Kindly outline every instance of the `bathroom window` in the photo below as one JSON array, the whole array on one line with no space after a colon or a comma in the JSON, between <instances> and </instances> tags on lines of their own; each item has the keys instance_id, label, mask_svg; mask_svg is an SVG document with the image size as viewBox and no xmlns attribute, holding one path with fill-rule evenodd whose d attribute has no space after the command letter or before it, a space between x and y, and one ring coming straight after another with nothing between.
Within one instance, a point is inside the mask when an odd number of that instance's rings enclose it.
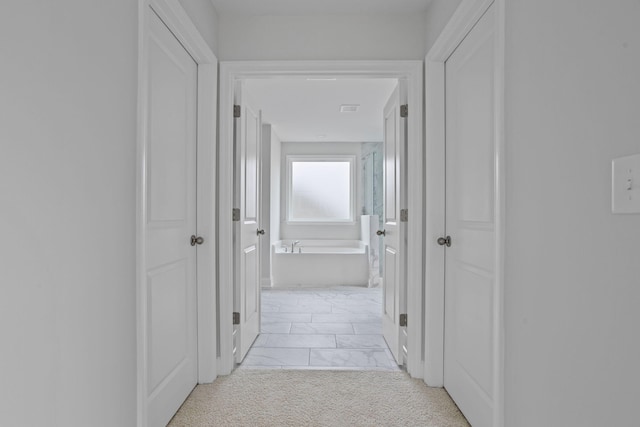
<instances>
[{"instance_id":1,"label":"bathroom window","mask_svg":"<svg viewBox=\"0 0 640 427\"><path fill-rule=\"evenodd\" d=\"M287 156L287 181L288 185L287 198L287 221L292 222L321 223L334 222L354 222L355 192L355 156L341 155L343 156Z\"/></svg>"}]
</instances>

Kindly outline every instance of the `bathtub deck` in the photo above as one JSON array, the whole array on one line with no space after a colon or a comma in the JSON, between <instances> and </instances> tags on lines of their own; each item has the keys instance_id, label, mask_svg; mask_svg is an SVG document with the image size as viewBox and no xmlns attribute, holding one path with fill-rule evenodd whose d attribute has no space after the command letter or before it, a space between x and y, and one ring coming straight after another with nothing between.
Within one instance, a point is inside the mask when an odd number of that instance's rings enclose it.
<instances>
[{"instance_id":1,"label":"bathtub deck","mask_svg":"<svg viewBox=\"0 0 640 427\"><path fill-rule=\"evenodd\" d=\"M294 241L279 241L271 245L271 283L274 288L287 288L298 287L310 289L319 287L352 286L367 286L370 281L369 248L359 240L304 240Z\"/></svg>"},{"instance_id":2,"label":"bathtub deck","mask_svg":"<svg viewBox=\"0 0 640 427\"><path fill-rule=\"evenodd\" d=\"M341 286L321 289L297 289L293 290L271 289L262 291L262 331L241 365L241 369L312 369L383 370L394 371L399 370L382 336L381 310L382 298L381 288L369 288Z\"/></svg>"}]
</instances>

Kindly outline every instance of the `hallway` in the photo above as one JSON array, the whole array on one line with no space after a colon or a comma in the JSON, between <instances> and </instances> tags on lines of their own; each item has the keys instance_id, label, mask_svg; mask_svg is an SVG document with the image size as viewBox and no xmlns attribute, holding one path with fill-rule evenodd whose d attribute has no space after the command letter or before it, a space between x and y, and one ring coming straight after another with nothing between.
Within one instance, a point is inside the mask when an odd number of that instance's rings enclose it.
<instances>
[{"instance_id":1,"label":"hallway","mask_svg":"<svg viewBox=\"0 0 640 427\"><path fill-rule=\"evenodd\" d=\"M619 159L640 155L640 0L525 1L486 0L228 0L48 1L4 2L0 19L2 70L0 112L0 353L0 425L69 427L164 426L156 407L171 415L197 383L219 387L239 376L319 377L408 376L402 371L329 370L338 352L387 350L363 347L359 336L371 335L369 313L340 313L341 306L325 299L309 304L321 312L302 314L264 303L264 329L253 328L244 355L260 332L263 336L244 365L234 372L233 342L234 292L233 231L235 227L233 173L234 83L243 79L272 78L275 70L327 88L344 77L410 79L406 116L425 121L413 131L408 184L410 199L404 208L412 261L407 262L407 314L410 341L408 371L422 384L445 387L444 343L457 343L445 330L453 324L443 319L457 312L465 322L459 353L466 364L491 364L482 377L495 421L487 425L505 427L638 425L640 339L633 339L640 323L640 213L620 214L612 200L640 200L640 166L626 169L627 179L612 179ZM494 63L497 73L490 90L500 101L490 126L495 135L493 149L458 151L465 171L491 155L499 169L479 180L466 173L463 182L436 178L447 171L445 138L456 134L457 125L447 127L446 94L448 48L471 28L490 3L496 8L496 42L482 64ZM197 109L202 115L194 125L174 128L196 133L196 163L187 168L174 131L157 133L150 124L168 124L149 113L150 76L175 112ZM468 244L480 249L472 261L490 265L490 270L473 267L481 286L466 289L464 310L447 310L445 265ZM466 231L454 233L446 219L446 182L472 190L480 186L501 200L465 220ZM244 414L274 408L298 410L292 389L272 384L258 395L216 394L216 401L244 400ZM154 12L186 52L177 63L148 31ZM170 403L156 399L175 371L189 365L182 389ZM285 360L263 358L248 366L258 353L299 350L307 357L292 361L305 369L283 369ZM146 250L158 248L156 231L184 222L183 230L167 233L166 245L174 261ZM194 104L193 84L163 85L158 77L195 76L189 57L197 63L197 100ZM181 207L168 202L193 196L184 171L197 172L196 202ZM253 230L295 239L299 235L258 223ZM167 172L147 163L164 146ZM476 329L490 330L496 345L478 344ZM341 143L319 128L312 137L326 144ZM471 190L471 197L459 200L464 214L481 193ZM185 293L173 285L188 277L198 282ZM476 301L492 308L495 315L479 318ZM164 74L149 72L150 59L167 66ZM485 114L488 110L462 99L457 105ZM397 398L388 392L377 411L383 411ZM497 292L473 293L495 281ZM344 114L345 121L355 118L366 106ZM497 235L482 241L477 236L488 229ZM489 80L461 72L471 83ZM389 368L374 357L373 369ZM352 392L340 403L355 405ZM151 149L149 136L163 138ZM335 356L311 358L322 350ZM281 225L286 211L272 221ZM248 72L247 64L265 71ZM502 262L486 260L498 254Z\"/></svg>"},{"instance_id":2,"label":"hallway","mask_svg":"<svg viewBox=\"0 0 640 427\"><path fill-rule=\"evenodd\" d=\"M382 309L382 292L380 288L368 288L339 286L325 289L295 289L289 290L271 289L262 291L262 322L261 333L241 365L241 369L254 369L275 368L298 369L367 370L398 371L398 367L393 358L382 335L381 313Z\"/></svg>"}]
</instances>

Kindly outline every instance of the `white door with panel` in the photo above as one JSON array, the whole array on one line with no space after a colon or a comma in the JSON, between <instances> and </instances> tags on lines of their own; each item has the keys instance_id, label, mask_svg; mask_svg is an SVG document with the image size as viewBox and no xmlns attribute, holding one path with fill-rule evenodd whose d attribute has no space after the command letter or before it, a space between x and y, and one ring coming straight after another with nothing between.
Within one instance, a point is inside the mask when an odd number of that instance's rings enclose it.
<instances>
[{"instance_id":1,"label":"white door with panel","mask_svg":"<svg viewBox=\"0 0 640 427\"><path fill-rule=\"evenodd\" d=\"M401 113L402 100L407 99L400 81L386 104L383 115L384 123L384 163L383 230L377 231L384 243L382 255L383 271L382 286L383 296L382 317L383 335L397 363L402 366L406 361L406 327L400 325L400 315L406 313L406 223L401 221L401 211L406 205L406 120Z\"/></svg>"},{"instance_id":2,"label":"white door with panel","mask_svg":"<svg viewBox=\"0 0 640 427\"><path fill-rule=\"evenodd\" d=\"M143 286L147 317L144 321L146 398L148 426L165 426L197 383L196 246L191 244L191 235L196 234L196 185L197 65L181 44L153 11L147 8L149 21L148 84L146 100L148 115L144 151L145 162L143 224L145 236L144 255L146 282Z\"/></svg>"},{"instance_id":3,"label":"white door with panel","mask_svg":"<svg viewBox=\"0 0 640 427\"><path fill-rule=\"evenodd\" d=\"M494 349L496 273L496 210L495 206L496 172L496 143L494 126L495 112L495 64L494 8L492 5L445 63L446 87L446 234L438 242L445 247L445 332L444 383L447 390L472 425L479 427L493 426L494 386Z\"/></svg>"},{"instance_id":4,"label":"white door with panel","mask_svg":"<svg viewBox=\"0 0 640 427\"><path fill-rule=\"evenodd\" d=\"M234 263L235 267L234 308L236 315L234 330L234 355L236 363L241 363L260 332L260 239L264 234L259 218L260 206L260 167L261 145L261 112L251 100L240 84L239 90L236 91L235 103L241 116L235 118L235 206L239 208L239 214L235 229Z\"/></svg>"}]
</instances>

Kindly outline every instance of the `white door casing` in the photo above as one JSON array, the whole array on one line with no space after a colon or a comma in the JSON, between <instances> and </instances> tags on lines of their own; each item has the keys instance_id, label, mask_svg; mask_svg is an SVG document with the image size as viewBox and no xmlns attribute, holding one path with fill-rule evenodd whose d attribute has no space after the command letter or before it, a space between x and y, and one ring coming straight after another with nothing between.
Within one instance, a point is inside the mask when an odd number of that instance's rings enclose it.
<instances>
[{"instance_id":1,"label":"white door casing","mask_svg":"<svg viewBox=\"0 0 640 427\"><path fill-rule=\"evenodd\" d=\"M196 248L190 245L190 236L196 233L196 200L197 64L152 9L147 9L149 22L148 72L147 113L147 137L145 143L145 204L144 225L146 233L145 251L146 281L144 288L147 318L144 334L146 342L146 402L149 426L165 426L196 384L197 372Z\"/></svg>"},{"instance_id":2,"label":"white door casing","mask_svg":"<svg viewBox=\"0 0 640 427\"><path fill-rule=\"evenodd\" d=\"M231 247L233 242L232 211L234 197L233 178L233 139L234 121L231 115L234 102L234 88L237 81L248 78L298 77L393 78L404 79L408 82L407 98L411 106L410 116L415 118L408 123L408 167L415 178L408 183L408 208L412 219L407 223L408 231L408 269L407 310L410 320L412 315L416 321L407 328L409 342L419 343L408 348L407 370L414 377L423 377L422 348L422 324L419 320L422 316L422 304L423 226L422 212L423 136L422 122L423 94L423 61L395 61L240 61L220 62L220 110L230 113L221 115L220 127L219 176L219 239L221 248ZM233 328L231 324L234 292L233 274L235 270L231 251L219 251L219 262L220 358L217 372L223 376L233 370Z\"/></svg>"},{"instance_id":3,"label":"white door casing","mask_svg":"<svg viewBox=\"0 0 640 427\"><path fill-rule=\"evenodd\" d=\"M262 121L261 112L251 100L249 95L243 89L240 81L235 104L240 106L240 117L235 119L236 181L235 185L237 198L236 205L240 210L240 217L236 227L237 244L234 250L236 272L234 305L235 312L239 313L239 324L235 325L235 362L240 363L244 358L260 332L260 251L261 225L259 217L260 209L260 166Z\"/></svg>"},{"instance_id":4,"label":"white door casing","mask_svg":"<svg viewBox=\"0 0 640 427\"><path fill-rule=\"evenodd\" d=\"M481 427L494 425L495 334L496 256L496 186L497 180L495 158L496 147L495 118L495 21L494 8L490 7L447 60L445 64L446 146L446 233L451 239L451 246L445 248L445 305L444 386L472 425Z\"/></svg>"},{"instance_id":5,"label":"white door casing","mask_svg":"<svg viewBox=\"0 0 640 427\"><path fill-rule=\"evenodd\" d=\"M383 293L382 316L383 335L398 365L405 365L406 328L400 326L400 315L406 312L406 226L401 220L401 210L406 208L406 163L406 127L405 118L401 117L401 92L400 82L391 95L384 108L383 116L384 124L384 153L383 216L384 216L382 233L383 245L382 261L383 265L382 289Z\"/></svg>"}]
</instances>

